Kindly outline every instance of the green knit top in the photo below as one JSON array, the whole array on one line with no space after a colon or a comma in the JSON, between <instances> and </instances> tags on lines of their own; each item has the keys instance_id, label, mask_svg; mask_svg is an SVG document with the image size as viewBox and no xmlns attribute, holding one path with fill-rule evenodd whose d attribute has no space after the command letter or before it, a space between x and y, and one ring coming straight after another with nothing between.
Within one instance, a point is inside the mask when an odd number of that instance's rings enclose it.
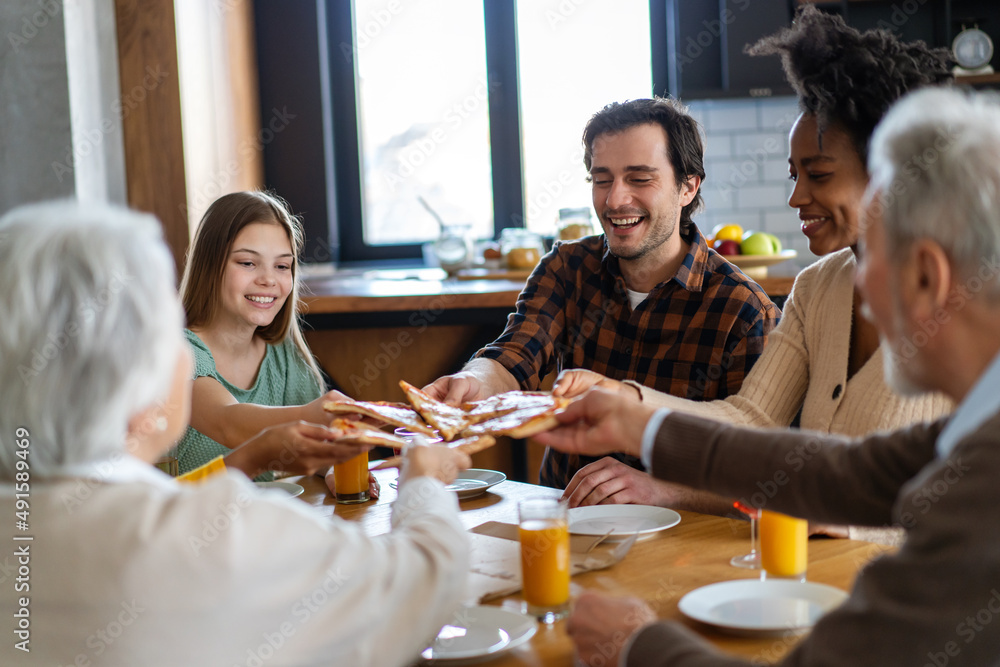
<instances>
[{"instance_id":1,"label":"green knit top","mask_svg":"<svg viewBox=\"0 0 1000 667\"><path fill-rule=\"evenodd\" d=\"M290 338L277 345L268 345L254 384L250 389L243 389L233 385L217 372L214 357L205 343L193 332L185 330L186 339L192 348L194 360L194 379L201 377L213 377L240 403L250 403L275 407L303 405L321 396L324 391L316 382L307 364L300 355ZM188 425L185 435L178 444L178 467L181 474L200 466L220 455L228 454L231 450ZM258 477L256 481L270 481L274 474L269 472Z\"/></svg>"}]
</instances>

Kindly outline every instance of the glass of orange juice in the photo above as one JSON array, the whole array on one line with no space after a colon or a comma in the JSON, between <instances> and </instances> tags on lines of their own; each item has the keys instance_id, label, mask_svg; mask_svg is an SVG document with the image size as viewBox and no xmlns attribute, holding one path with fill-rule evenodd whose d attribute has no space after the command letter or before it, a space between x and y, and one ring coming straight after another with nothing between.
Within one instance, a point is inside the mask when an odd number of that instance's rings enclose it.
<instances>
[{"instance_id":1,"label":"glass of orange juice","mask_svg":"<svg viewBox=\"0 0 1000 667\"><path fill-rule=\"evenodd\" d=\"M808 521L767 510L762 510L760 521L760 538L762 571L761 578L787 578L805 581L807 567Z\"/></svg>"},{"instance_id":2,"label":"glass of orange juice","mask_svg":"<svg viewBox=\"0 0 1000 667\"><path fill-rule=\"evenodd\" d=\"M368 487L368 452L364 452L359 455L343 463L334 465L334 474L336 494L336 499L338 503L346 504L366 502L369 498Z\"/></svg>"},{"instance_id":3,"label":"glass of orange juice","mask_svg":"<svg viewBox=\"0 0 1000 667\"><path fill-rule=\"evenodd\" d=\"M567 503L556 498L531 498L519 502L519 537L521 548L523 595L530 613L546 623L551 623L565 615L569 608L570 552Z\"/></svg>"}]
</instances>

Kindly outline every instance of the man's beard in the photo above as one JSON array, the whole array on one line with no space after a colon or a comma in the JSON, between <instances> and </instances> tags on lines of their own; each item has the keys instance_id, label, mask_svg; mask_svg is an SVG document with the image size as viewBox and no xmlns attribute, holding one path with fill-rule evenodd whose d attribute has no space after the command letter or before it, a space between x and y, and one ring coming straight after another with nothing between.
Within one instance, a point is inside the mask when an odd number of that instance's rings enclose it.
<instances>
[{"instance_id":1,"label":"man's beard","mask_svg":"<svg viewBox=\"0 0 1000 667\"><path fill-rule=\"evenodd\" d=\"M883 349L883 373L886 384L897 394L904 397L912 397L924 394L928 391L921 386L904 371L904 365L910 363L901 359L891 344L880 337Z\"/></svg>"},{"instance_id":2,"label":"man's beard","mask_svg":"<svg viewBox=\"0 0 1000 667\"><path fill-rule=\"evenodd\" d=\"M673 221L663 221L663 225L655 225L647 213L645 223L648 227L646 239L636 247L628 250L614 249L609 238L608 247L611 254L621 260L637 260L655 250L670 240L677 228L677 223Z\"/></svg>"},{"instance_id":3,"label":"man's beard","mask_svg":"<svg viewBox=\"0 0 1000 667\"><path fill-rule=\"evenodd\" d=\"M907 366L912 368L912 364L916 363L915 355L909 359L904 359L897 348L900 347L899 342L905 341L906 337L899 324L902 320L902 304L894 290L890 290L890 297L893 321L890 323L894 332L898 333L896 345L879 331L879 338L883 356L882 360L884 380L889 388L897 394L904 397L912 397L921 395L929 391L905 371ZM874 323L876 321L872 312L867 303L862 303L861 312L863 317Z\"/></svg>"}]
</instances>

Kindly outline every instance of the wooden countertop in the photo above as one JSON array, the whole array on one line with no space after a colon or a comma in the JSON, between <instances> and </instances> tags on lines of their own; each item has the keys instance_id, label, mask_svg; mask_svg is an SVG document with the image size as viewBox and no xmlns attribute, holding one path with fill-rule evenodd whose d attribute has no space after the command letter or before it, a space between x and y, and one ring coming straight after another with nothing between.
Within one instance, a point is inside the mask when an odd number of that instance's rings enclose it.
<instances>
[{"instance_id":1,"label":"wooden countertop","mask_svg":"<svg viewBox=\"0 0 1000 667\"><path fill-rule=\"evenodd\" d=\"M307 280L302 300L306 307L305 314L322 314L352 312L384 312L441 309L446 310L472 308L513 308L517 298L524 286L524 281L500 280L458 280L442 278L434 280L366 278L362 276L333 277Z\"/></svg>"},{"instance_id":2,"label":"wooden countertop","mask_svg":"<svg viewBox=\"0 0 1000 667\"><path fill-rule=\"evenodd\" d=\"M434 311L481 308L497 308L513 310L518 296L525 285L523 280L458 280L448 277L439 269L414 269L409 270L353 272L306 279L302 298L305 314L364 313L429 310ZM788 296L794 277L776 277L761 279L760 284L770 296Z\"/></svg>"}]
</instances>

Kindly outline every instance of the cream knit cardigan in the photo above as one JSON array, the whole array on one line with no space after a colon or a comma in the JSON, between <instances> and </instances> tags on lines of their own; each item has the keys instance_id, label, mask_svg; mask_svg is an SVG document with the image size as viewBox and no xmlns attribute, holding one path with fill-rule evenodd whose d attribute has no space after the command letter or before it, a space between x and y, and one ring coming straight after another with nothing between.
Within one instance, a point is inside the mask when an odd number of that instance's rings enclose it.
<instances>
[{"instance_id":1,"label":"cream knit cardigan","mask_svg":"<svg viewBox=\"0 0 1000 667\"><path fill-rule=\"evenodd\" d=\"M847 378L856 262L853 251L848 248L824 257L798 274L783 310L780 323L769 335L765 350L745 379L740 392L720 401L698 402L670 395L630 382L640 392L643 402L721 421L757 427L782 427L790 424L801 407L800 428L857 437L879 431L890 431L921 421L930 421L949 413L953 407L952 401L939 393L910 398L898 396L885 384L883 373L883 350L881 346L853 377ZM851 527L851 538L886 540L885 532Z\"/></svg>"}]
</instances>

